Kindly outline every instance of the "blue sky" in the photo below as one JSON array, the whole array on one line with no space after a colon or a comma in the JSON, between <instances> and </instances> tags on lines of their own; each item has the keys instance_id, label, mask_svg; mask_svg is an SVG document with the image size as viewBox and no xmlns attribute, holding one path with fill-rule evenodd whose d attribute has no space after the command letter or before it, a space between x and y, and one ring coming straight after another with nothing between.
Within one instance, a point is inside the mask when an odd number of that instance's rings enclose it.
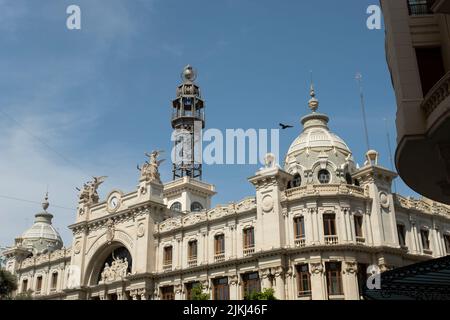
<instances>
[{"instance_id":1,"label":"blue sky","mask_svg":"<svg viewBox=\"0 0 450 320\"><path fill-rule=\"evenodd\" d=\"M295 128L281 132L280 152L283 157L290 144L301 131L300 118L308 112L307 105L311 69L322 113L330 115L330 128L346 141L352 150L356 161L362 164L365 148L358 89L354 76L358 71L363 74L369 132L372 147L380 152L382 165L390 168L384 121L387 117L393 145L395 140L395 101L384 53L384 30L370 30L366 29L367 7L379 1L356 0L338 1L195 0L188 3L177 0L39 0L0 0L0 108L5 113L0 113L0 194L39 202L48 187L54 222L68 245L71 240L70 231L65 227L75 221L75 211L56 207L76 208L77 202L76 186L80 186L92 175L105 175L109 177L99 192L104 197L113 187L129 192L136 187L138 179L136 164L144 161L144 152L154 149L171 150L170 107L182 68L189 63L198 70L198 80L207 108L207 127L224 130L228 128L276 128L279 122L294 124ZM216 185L218 193L213 204L239 200L255 192L247 180L260 166L209 166L204 169L204 180ZM40 210L40 205L0 198L0 244L8 245L32 223L34 213ZM80 5L82 14L82 30L70 32L66 27L66 7L71 4ZM165 162L162 169L163 180L170 180L170 162ZM405 195L413 194L406 186L398 182L398 190Z\"/></svg>"}]
</instances>

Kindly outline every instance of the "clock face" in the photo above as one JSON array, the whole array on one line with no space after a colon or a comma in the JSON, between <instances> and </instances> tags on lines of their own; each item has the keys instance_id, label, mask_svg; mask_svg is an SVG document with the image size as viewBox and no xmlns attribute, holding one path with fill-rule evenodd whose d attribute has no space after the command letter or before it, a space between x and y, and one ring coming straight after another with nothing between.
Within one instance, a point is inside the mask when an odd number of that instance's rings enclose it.
<instances>
[{"instance_id":1,"label":"clock face","mask_svg":"<svg viewBox=\"0 0 450 320\"><path fill-rule=\"evenodd\" d=\"M115 196L110 199L109 204L110 209L114 210L118 208L119 204L119 199Z\"/></svg>"}]
</instances>

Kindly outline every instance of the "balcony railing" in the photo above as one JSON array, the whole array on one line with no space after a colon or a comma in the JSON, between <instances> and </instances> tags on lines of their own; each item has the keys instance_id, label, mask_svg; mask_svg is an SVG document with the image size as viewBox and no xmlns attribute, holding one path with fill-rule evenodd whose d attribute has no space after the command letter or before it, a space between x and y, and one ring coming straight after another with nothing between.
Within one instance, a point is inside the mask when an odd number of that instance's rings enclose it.
<instances>
[{"instance_id":1,"label":"balcony railing","mask_svg":"<svg viewBox=\"0 0 450 320\"><path fill-rule=\"evenodd\" d=\"M298 292L298 296L299 298L310 297L312 295L312 291L310 290L306 291L300 291Z\"/></svg>"},{"instance_id":2,"label":"balcony railing","mask_svg":"<svg viewBox=\"0 0 450 320\"><path fill-rule=\"evenodd\" d=\"M188 265L189 267L193 267L197 266L197 256L194 256L190 257L188 261Z\"/></svg>"},{"instance_id":3,"label":"balcony railing","mask_svg":"<svg viewBox=\"0 0 450 320\"><path fill-rule=\"evenodd\" d=\"M357 236L356 239L356 243L359 244L364 244L365 242L365 238L363 237Z\"/></svg>"},{"instance_id":4,"label":"balcony railing","mask_svg":"<svg viewBox=\"0 0 450 320\"><path fill-rule=\"evenodd\" d=\"M225 260L225 253L217 253L219 254L215 254L214 260L216 261L214 262L221 262Z\"/></svg>"},{"instance_id":5,"label":"balcony railing","mask_svg":"<svg viewBox=\"0 0 450 320\"><path fill-rule=\"evenodd\" d=\"M424 98L421 107L425 114L427 118L432 114L435 109L450 95L450 72L448 72L436 83Z\"/></svg>"},{"instance_id":6,"label":"balcony railing","mask_svg":"<svg viewBox=\"0 0 450 320\"><path fill-rule=\"evenodd\" d=\"M333 235L329 235L324 237L325 239L325 244L328 245L334 245L338 244L338 236Z\"/></svg>"},{"instance_id":7,"label":"balcony railing","mask_svg":"<svg viewBox=\"0 0 450 320\"><path fill-rule=\"evenodd\" d=\"M408 3L409 15L422 15L433 14L431 8L434 2L435 1L427 0L408 0Z\"/></svg>"},{"instance_id":8,"label":"balcony railing","mask_svg":"<svg viewBox=\"0 0 450 320\"><path fill-rule=\"evenodd\" d=\"M305 247L306 243L305 238L303 237L299 238L296 238L295 241L295 246L298 247Z\"/></svg>"},{"instance_id":9,"label":"balcony railing","mask_svg":"<svg viewBox=\"0 0 450 320\"><path fill-rule=\"evenodd\" d=\"M254 253L255 251L255 247L253 246L251 247L247 247L243 249L243 254L244 256L248 256Z\"/></svg>"},{"instance_id":10,"label":"balcony railing","mask_svg":"<svg viewBox=\"0 0 450 320\"><path fill-rule=\"evenodd\" d=\"M164 262L163 266L163 270L166 271L171 271L172 269L172 261L166 261L168 262Z\"/></svg>"}]
</instances>

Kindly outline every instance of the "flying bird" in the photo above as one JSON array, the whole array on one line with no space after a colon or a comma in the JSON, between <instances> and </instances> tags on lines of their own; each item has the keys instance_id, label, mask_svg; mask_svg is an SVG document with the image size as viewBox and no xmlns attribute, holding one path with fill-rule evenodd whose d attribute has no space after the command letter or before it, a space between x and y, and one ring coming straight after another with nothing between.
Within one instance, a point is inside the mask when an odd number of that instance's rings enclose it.
<instances>
[{"instance_id":1,"label":"flying bird","mask_svg":"<svg viewBox=\"0 0 450 320\"><path fill-rule=\"evenodd\" d=\"M279 125L282 129L283 130L287 129L288 128L293 128L293 126L284 124L283 123L279 123Z\"/></svg>"}]
</instances>

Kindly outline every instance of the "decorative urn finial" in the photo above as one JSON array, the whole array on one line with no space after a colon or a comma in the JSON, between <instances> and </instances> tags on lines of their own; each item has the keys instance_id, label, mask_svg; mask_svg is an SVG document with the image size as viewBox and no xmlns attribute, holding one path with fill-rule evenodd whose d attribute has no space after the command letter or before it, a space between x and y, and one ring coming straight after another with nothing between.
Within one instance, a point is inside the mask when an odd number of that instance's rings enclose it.
<instances>
[{"instance_id":1,"label":"decorative urn finial","mask_svg":"<svg viewBox=\"0 0 450 320\"><path fill-rule=\"evenodd\" d=\"M316 112L319 106L319 102L315 97L315 92L313 84L311 84L310 90L310 94L311 98L308 103L309 107L312 111L312 112Z\"/></svg>"},{"instance_id":2,"label":"decorative urn finial","mask_svg":"<svg viewBox=\"0 0 450 320\"><path fill-rule=\"evenodd\" d=\"M42 207L44 211L48 211L47 210L49 206L48 197L48 192L46 192L46 194L44 198L44 201L42 203Z\"/></svg>"}]
</instances>

